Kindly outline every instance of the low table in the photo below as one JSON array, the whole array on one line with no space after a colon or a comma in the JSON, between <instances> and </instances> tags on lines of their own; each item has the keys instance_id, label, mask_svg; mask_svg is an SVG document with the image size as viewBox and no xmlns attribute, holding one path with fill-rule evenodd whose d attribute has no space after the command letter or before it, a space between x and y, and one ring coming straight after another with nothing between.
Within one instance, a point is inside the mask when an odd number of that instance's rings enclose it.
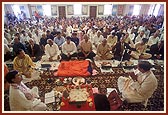
<instances>
[{"instance_id":1,"label":"low table","mask_svg":"<svg viewBox=\"0 0 168 115\"><path fill-rule=\"evenodd\" d=\"M66 97L66 99L63 95L62 99L61 106L60 110L63 111L95 111L94 97L93 95L92 86L90 85L81 85L77 86L71 85L67 87L68 91L67 91L69 96ZM80 96L83 96L83 95L88 94L86 98L88 99L84 100L79 101L81 100L80 99L77 101L76 101L72 99L69 98L73 97L71 98L75 97L73 98L77 97L78 99L79 95L80 93ZM75 95L74 92L77 92ZM82 95L82 91L84 94Z\"/></svg>"}]
</instances>

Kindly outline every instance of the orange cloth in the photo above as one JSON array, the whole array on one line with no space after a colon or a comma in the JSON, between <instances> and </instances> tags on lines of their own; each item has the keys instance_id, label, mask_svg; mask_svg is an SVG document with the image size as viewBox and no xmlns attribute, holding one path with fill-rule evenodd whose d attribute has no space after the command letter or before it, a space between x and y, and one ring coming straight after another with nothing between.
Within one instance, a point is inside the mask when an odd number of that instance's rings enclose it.
<instances>
[{"instance_id":1,"label":"orange cloth","mask_svg":"<svg viewBox=\"0 0 168 115\"><path fill-rule=\"evenodd\" d=\"M54 73L54 76L89 76L91 74L88 70L89 65L89 61L87 60L79 61L76 60L72 61L62 61L59 66L58 69L58 71Z\"/></svg>"}]
</instances>

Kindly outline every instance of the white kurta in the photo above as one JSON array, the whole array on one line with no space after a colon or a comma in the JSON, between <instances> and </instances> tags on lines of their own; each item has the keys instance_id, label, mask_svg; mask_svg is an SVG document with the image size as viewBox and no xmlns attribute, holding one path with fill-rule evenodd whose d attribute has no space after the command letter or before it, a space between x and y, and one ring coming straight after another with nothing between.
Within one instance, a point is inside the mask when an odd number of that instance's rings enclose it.
<instances>
[{"instance_id":1,"label":"white kurta","mask_svg":"<svg viewBox=\"0 0 168 115\"><path fill-rule=\"evenodd\" d=\"M47 106L43 103L42 104L41 100L36 98L28 99L28 97L24 96L28 93L24 93L27 91L24 91L22 87L27 88L24 90L29 90L26 92L28 92L33 95L35 94L34 90L35 91L39 92L38 91L38 89L37 88L33 88L32 90L28 88L22 83L23 86L19 86L20 88L12 86L11 84L10 86L9 99L10 107L11 111L42 111L46 110ZM34 92L34 94L32 93Z\"/></svg>"},{"instance_id":2,"label":"white kurta","mask_svg":"<svg viewBox=\"0 0 168 115\"><path fill-rule=\"evenodd\" d=\"M47 55L42 56L42 61L48 61L51 56L53 60L57 60L58 55L60 55L60 51L57 45L58 44L53 43L53 45L51 46L48 44L45 45L45 54Z\"/></svg>"},{"instance_id":3,"label":"white kurta","mask_svg":"<svg viewBox=\"0 0 168 115\"><path fill-rule=\"evenodd\" d=\"M151 97L153 93L156 89L158 85L158 82L155 76L152 71L148 71L148 72L143 73L139 76L138 77L137 81L135 83L131 78L123 77L122 76L118 78L118 86L119 90L122 94L122 96L126 101L130 103L143 102L147 99Z\"/></svg>"},{"instance_id":4,"label":"white kurta","mask_svg":"<svg viewBox=\"0 0 168 115\"><path fill-rule=\"evenodd\" d=\"M154 44L158 43L159 41L159 37L150 36L148 41L148 45L151 46Z\"/></svg>"},{"instance_id":5,"label":"white kurta","mask_svg":"<svg viewBox=\"0 0 168 115\"><path fill-rule=\"evenodd\" d=\"M101 35L98 37L96 34L93 39L93 43L96 45L100 44L103 40L105 38Z\"/></svg>"},{"instance_id":6,"label":"white kurta","mask_svg":"<svg viewBox=\"0 0 168 115\"><path fill-rule=\"evenodd\" d=\"M67 42L64 42L62 46L62 51L66 56L69 52L70 54L71 55L77 52L77 50L76 46L74 42L70 41L70 44L67 44Z\"/></svg>"}]
</instances>

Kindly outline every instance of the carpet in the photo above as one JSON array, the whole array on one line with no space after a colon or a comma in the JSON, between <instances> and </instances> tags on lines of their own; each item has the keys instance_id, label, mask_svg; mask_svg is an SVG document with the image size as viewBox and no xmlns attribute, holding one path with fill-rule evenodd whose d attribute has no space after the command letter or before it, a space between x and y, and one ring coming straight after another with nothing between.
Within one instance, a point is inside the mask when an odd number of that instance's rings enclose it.
<instances>
[{"instance_id":1,"label":"carpet","mask_svg":"<svg viewBox=\"0 0 168 115\"><path fill-rule=\"evenodd\" d=\"M129 104L125 102L123 104L118 110L119 111L164 111L164 71L163 67L158 66L157 65L153 71L156 76L156 77L158 80L158 87L157 89L149 100L146 108L141 104L137 103L133 104ZM96 87L98 88L100 93L106 94L106 88L116 88L118 91L117 85L117 81L118 77L123 76L129 76L124 72L123 68L113 68L114 73L101 73L99 68L97 67L93 68L100 72L100 73L94 76L85 77L86 83L91 83L92 85L92 87ZM36 80L26 83L27 86L31 88L34 86L38 86L39 88L39 90L40 96L44 97L45 93L52 91L55 88L60 89L58 88L64 87L64 85L72 84L72 82L71 81L66 83L63 82L57 83L57 80L63 81L63 77L56 77L53 76L53 72L51 71L44 71L41 75L40 74L41 78L40 80ZM9 96L8 98L9 93L10 92L6 91L4 93L4 109L5 111L9 111L10 110L9 105ZM47 104L49 112L50 111L59 111L60 107L60 102L57 103ZM65 78L69 79L69 77L64 77Z\"/></svg>"}]
</instances>

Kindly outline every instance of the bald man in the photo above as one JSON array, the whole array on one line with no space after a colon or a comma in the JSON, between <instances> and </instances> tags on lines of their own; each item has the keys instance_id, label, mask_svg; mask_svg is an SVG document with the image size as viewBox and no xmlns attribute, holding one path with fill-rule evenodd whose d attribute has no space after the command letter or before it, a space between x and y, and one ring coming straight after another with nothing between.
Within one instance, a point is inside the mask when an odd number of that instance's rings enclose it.
<instances>
[{"instance_id":1,"label":"bald man","mask_svg":"<svg viewBox=\"0 0 168 115\"><path fill-rule=\"evenodd\" d=\"M108 60L112 58L113 57L111 53L110 52L110 47L107 43L107 41L108 40L104 39L101 44L98 45L97 50L97 54L95 58L97 60Z\"/></svg>"}]
</instances>

